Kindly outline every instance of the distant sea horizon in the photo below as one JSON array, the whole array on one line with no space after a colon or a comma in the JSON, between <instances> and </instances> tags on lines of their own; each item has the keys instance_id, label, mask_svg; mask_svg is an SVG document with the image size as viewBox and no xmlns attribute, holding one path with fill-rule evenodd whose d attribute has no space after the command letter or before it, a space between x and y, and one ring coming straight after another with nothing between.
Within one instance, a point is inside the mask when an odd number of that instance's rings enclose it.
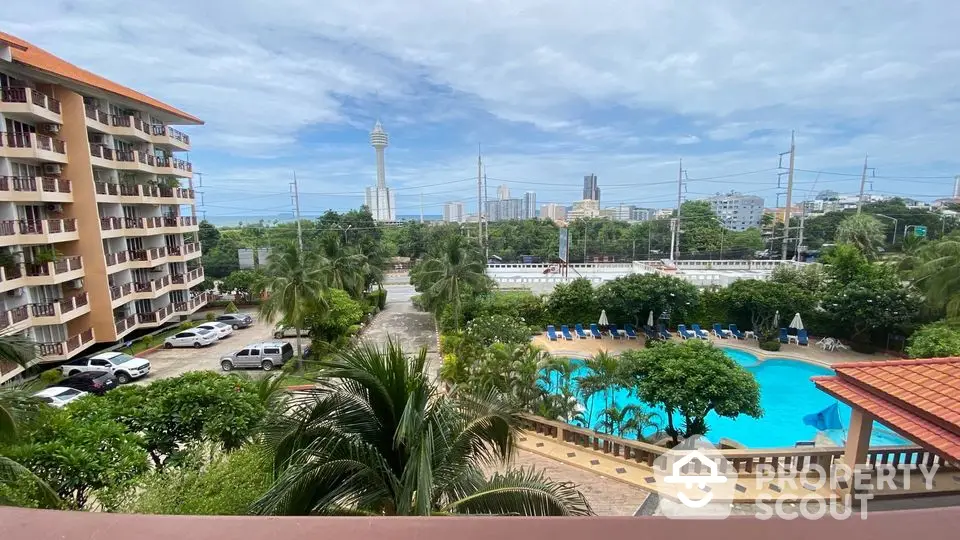
<instances>
[{"instance_id":1,"label":"distant sea horizon","mask_svg":"<svg viewBox=\"0 0 960 540\"><path fill-rule=\"evenodd\" d=\"M206 221L218 227L236 227L242 224L247 225L251 225L258 224L261 220L267 224L293 222L293 217L289 214L262 216L207 216ZM404 221L418 221L420 218L419 213L415 215L399 215L397 220ZM425 221L438 221L442 220L442 215L431 215L425 214L423 217ZM303 219L315 220L318 216L310 215L312 216L303 216Z\"/></svg>"}]
</instances>

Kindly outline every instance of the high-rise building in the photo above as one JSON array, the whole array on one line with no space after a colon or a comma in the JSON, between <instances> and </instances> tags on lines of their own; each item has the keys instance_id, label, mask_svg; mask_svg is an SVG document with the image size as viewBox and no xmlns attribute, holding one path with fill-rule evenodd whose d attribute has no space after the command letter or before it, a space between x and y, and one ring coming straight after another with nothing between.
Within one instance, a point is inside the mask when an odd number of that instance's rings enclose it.
<instances>
[{"instance_id":1,"label":"high-rise building","mask_svg":"<svg viewBox=\"0 0 960 540\"><path fill-rule=\"evenodd\" d=\"M600 217L601 214L599 206L599 201L590 199L573 202L573 207L568 214L569 220L573 220L585 218L593 218Z\"/></svg>"},{"instance_id":2,"label":"high-rise building","mask_svg":"<svg viewBox=\"0 0 960 540\"><path fill-rule=\"evenodd\" d=\"M548 204L541 205L539 218L556 222L562 222L566 221L567 215L566 206L554 203L546 203Z\"/></svg>"},{"instance_id":3,"label":"high-rise building","mask_svg":"<svg viewBox=\"0 0 960 540\"><path fill-rule=\"evenodd\" d=\"M707 199L713 211L722 222L725 228L736 231L741 231L751 228L759 228L764 211L764 201L762 197L742 194L732 192L725 195L718 195Z\"/></svg>"},{"instance_id":4,"label":"high-rise building","mask_svg":"<svg viewBox=\"0 0 960 540\"><path fill-rule=\"evenodd\" d=\"M384 130L379 120L378 120L370 134L370 141L376 152L377 184L366 188L365 204L376 221L396 221L396 212L394 194L386 185L385 174L385 150L389 143L388 135Z\"/></svg>"},{"instance_id":5,"label":"high-rise building","mask_svg":"<svg viewBox=\"0 0 960 540\"><path fill-rule=\"evenodd\" d=\"M510 191L508 186L504 184L499 186L497 191L499 200L505 200L510 198Z\"/></svg>"},{"instance_id":6,"label":"high-rise building","mask_svg":"<svg viewBox=\"0 0 960 540\"><path fill-rule=\"evenodd\" d=\"M459 223L465 221L465 206L463 202L456 201L445 203L443 209L443 221L450 223Z\"/></svg>"},{"instance_id":7,"label":"high-rise building","mask_svg":"<svg viewBox=\"0 0 960 540\"><path fill-rule=\"evenodd\" d=\"M531 191L525 192L522 200L523 204L522 219L534 219L537 217L536 213L537 209L536 202L536 193Z\"/></svg>"},{"instance_id":8,"label":"high-rise building","mask_svg":"<svg viewBox=\"0 0 960 540\"><path fill-rule=\"evenodd\" d=\"M583 200L591 200L600 201L600 190L598 186L598 177L592 173L584 176L583 189Z\"/></svg>"},{"instance_id":9,"label":"high-rise building","mask_svg":"<svg viewBox=\"0 0 960 540\"><path fill-rule=\"evenodd\" d=\"M171 127L178 124L201 125L203 121L174 107L79 68L19 38L0 32L0 199L0 334L22 334L37 343L37 363L56 363L78 355L97 343L114 343L139 330L151 329L188 317L207 302L207 295L196 288L204 280L192 181L192 164L181 158L191 149L191 137ZM0 360L0 383L18 375L20 368Z\"/></svg>"},{"instance_id":10,"label":"high-rise building","mask_svg":"<svg viewBox=\"0 0 960 540\"><path fill-rule=\"evenodd\" d=\"M491 222L523 219L523 199L499 199L497 200L490 200L486 201L485 212L485 219Z\"/></svg>"}]
</instances>

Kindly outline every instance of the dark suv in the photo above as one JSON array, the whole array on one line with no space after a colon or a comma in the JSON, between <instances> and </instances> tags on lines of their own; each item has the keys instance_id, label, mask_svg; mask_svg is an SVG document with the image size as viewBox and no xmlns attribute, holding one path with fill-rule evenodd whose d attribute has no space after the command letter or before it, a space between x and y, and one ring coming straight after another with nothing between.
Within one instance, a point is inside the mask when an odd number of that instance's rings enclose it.
<instances>
[{"instance_id":1,"label":"dark suv","mask_svg":"<svg viewBox=\"0 0 960 540\"><path fill-rule=\"evenodd\" d=\"M223 314L215 318L216 322L220 322L232 326L233 329L247 328L253 324L253 319L250 315L242 313L235 313L231 314Z\"/></svg>"},{"instance_id":2,"label":"dark suv","mask_svg":"<svg viewBox=\"0 0 960 540\"><path fill-rule=\"evenodd\" d=\"M114 375L108 372L100 371L92 371L79 373L65 378L55 384L58 387L67 387L99 395L118 386L118 380Z\"/></svg>"}]
</instances>

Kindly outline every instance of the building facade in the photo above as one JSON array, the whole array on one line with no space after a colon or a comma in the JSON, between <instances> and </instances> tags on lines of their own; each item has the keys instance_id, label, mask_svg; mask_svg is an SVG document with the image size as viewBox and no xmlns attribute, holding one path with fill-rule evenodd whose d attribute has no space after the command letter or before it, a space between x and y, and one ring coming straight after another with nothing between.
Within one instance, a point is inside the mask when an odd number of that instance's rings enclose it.
<instances>
[{"instance_id":1,"label":"building facade","mask_svg":"<svg viewBox=\"0 0 960 540\"><path fill-rule=\"evenodd\" d=\"M598 200L582 200L573 203L573 207L568 214L569 221L571 220L600 217L601 213Z\"/></svg>"},{"instance_id":2,"label":"building facade","mask_svg":"<svg viewBox=\"0 0 960 540\"><path fill-rule=\"evenodd\" d=\"M567 218L567 213L566 208L564 205L553 203L548 203L540 206L539 219L550 220L556 222L565 222Z\"/></svg>"},{"instance_id":3,"label":"building facade","mask_svg":"<svg viewBox=\"0 0 960 540\"><path fill-rule=\"evenodd\" d=\"M490 222L513 220L523 219L523 199L501 199L499 200L490 200L486 201L485 210L485 219Z\"/></svg>"},{"instance_id":4,"label":"building facade","mask_svg":"<svg viewBox=\"0 0 960 540\"><path fill-rule=\"evenodd\" d=\"M382 222L396 222L396 208L394 194L386 184L385 175L385 150L389 143L389 138L378 119L370 135L370 141L375 150L377 182L375 186L366 187L365 203L374 220Z\"/></svg>"},{"instance_id":5,"label":"building facade","mask_svg":"<svg viewBox=\"0 0 960 540\"><path fill-rule=\"evenodd\" d=\"M713 211L722 222L725 228L735 231L742 231L752 228L760 228L764 209L764 201L762 197L732 193L720 195L707 199Z\"/></svg>"},{"instance_id":6,"label":"building facade","mask_svg":"<svg viewBox=\"0 0 960 540\"><path fill-rule=\"evenodd\" d=\"M191 149L191 137L171 127L178 124L199 125L202 121L180 110L70 64L12 35L0 34L0 242L0 334L22 334L37 343L38 363L58 362L74 357L98 342L117 342L139 329L155 328L187 317L206 303L207 297L195 289L203 280L191 164L181 157ZM0 363L0 383L16 375L21 369Z\"/></svg>"},{"instance_id":7,"label":"building facade","mask_svg":"<svg viewBox=\"0 0 960 540\"><path fill-rule=\"evenodd\" d=\"M582 196L583 200L591 200L600 201L600 190L598 186L598 177L592 173L584 176L583 185L583 191Z\"/></svg>"},{"instance_id":8,"label":"building facade","mask_svg":"<svg viewBox=\"0 0 960 540\"><path fill-rule=\"evenodd\" d=\"M465 206L463 202L456 201L445 203L443 209L443 221L449 223L459 223L465 221Z\"/></svg>"},{"instance_id":9,"label":"building facade","mask_svg":"<svg viewBox=\"0 0 960 540\"><path fill-rule=\"evenodd\" d=\"M537 215L536 193L531 191L525 192L522 200L523 208L522 219L536 219Z\"/></svg>"},{"instance_id":10,"label":"building facade","mask_svg":"<svg viewBox=\"0 0 960 540\"><path fill-rule=\"evenodd\" d=\"M497 193L499 200L505 200L510 198L510 191L508 185L503 184L498 187Z\"/></svg>"}]
</instances>

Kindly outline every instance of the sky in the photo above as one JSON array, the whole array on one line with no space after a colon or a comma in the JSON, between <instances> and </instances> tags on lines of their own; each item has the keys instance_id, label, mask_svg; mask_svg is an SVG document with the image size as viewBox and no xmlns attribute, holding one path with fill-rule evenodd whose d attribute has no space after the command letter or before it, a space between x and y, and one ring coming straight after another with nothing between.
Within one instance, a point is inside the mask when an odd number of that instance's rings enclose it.
<instances>
[{"instance_id":1,"label":"sky","mask_svg":"<svg viewBox=\"0 0 960 540\"><path fill-rule=\"evenodd\" d=\"M960 167L960 38L960 10L947 0L903 0L786 2L662 0L419 0L415 2L324 0L143 1L49 0L6 3L0 13L0 27L69 61L201 117L206 125L184 128L194 144L188 158L202 175L203 212L209 217L277 215L292 212L289 184L296 172L304 217L361 206L364 187L375 183L374 151L369 145L369 132L378 117L391 137L386 159L388 185L395 190L399 214L429 214L439 214L445 201L459 200L475 212L478 146L483 153L491 198L502 183L516 196L535 190L539 203L579 200L584 174L597 174L604 206L674 207L681 158L686 176L683 198L694 199L732 190L763 196L768 206L783 204L786 175L778 188L779 154L789 150L791 131L796 131L795 200L809 198L822 190L856 193L866 153L869 157L871 192L928 199L950 195Z\"/></svg>"}]
</instances>

